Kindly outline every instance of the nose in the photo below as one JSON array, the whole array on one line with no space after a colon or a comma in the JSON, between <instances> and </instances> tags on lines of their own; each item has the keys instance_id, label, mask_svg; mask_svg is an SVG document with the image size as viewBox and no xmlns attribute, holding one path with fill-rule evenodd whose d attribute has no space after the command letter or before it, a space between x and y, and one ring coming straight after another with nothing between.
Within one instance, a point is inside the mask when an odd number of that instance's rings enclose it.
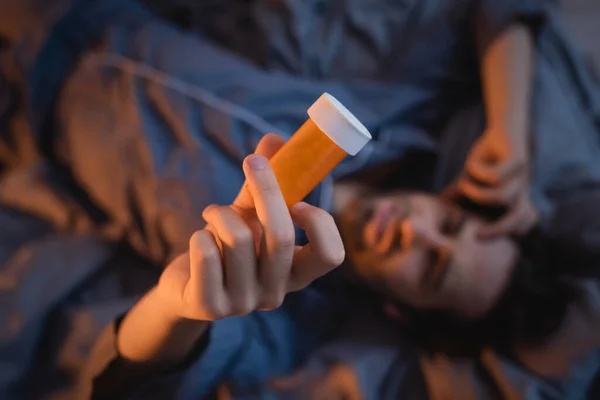
<instances>
[{"instance_id":1,"label":"nose","mask_svg":"<svg viewBox=\"0 0 600 400\"><path fill-rule=\"evenodd\" d=\"M439 248L448 247L448 241L440 232L433 218L426 216L412 216L403 222L401 226L402 238L402 248L408 248L418 243L425 243L429 246Z\"/></svg>"}]
</instances>

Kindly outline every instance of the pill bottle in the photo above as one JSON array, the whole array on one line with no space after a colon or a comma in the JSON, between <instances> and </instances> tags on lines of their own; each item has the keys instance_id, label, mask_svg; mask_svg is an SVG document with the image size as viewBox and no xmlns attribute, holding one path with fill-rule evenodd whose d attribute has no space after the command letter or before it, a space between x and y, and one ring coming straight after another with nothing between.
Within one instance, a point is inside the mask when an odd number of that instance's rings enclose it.
<instances>
[{"instance_id":1,"label":"pill bottle","mask_svg":"<svg viewBox=\"0 0 600 400\"><path fill-rule=\"evenodd\" d=\"M324 93L308 110L308 119L269 161L276 176L288 208L301 201L348 155L354 156L370 141L371 135L361 122L345 107L331 95Z\"/></svg>"}]
</instances>

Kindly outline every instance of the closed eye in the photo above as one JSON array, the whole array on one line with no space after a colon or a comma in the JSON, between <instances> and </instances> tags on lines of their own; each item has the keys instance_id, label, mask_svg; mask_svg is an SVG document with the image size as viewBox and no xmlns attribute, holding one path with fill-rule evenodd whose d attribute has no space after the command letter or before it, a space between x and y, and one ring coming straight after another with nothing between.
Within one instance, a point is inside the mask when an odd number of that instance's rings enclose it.
<instances>
[{"instance_id":1,"label":"closed eye","mask_svg":"<svg viewBox=\"0 0 600 400\"><path fill-rule=\"evenodd\" d=\"M447 236L451 237L455 237L459 234L463 227L466 220L465 214L457 211L457 212L448 213L448 215L444 218L440 227L441 233Z\"/></svg>"},{"instance_id":2,"label":"closed eye","mask_svg":"<svg viewBox=\"0 0 600 400\"><path fill-rule=\"evenodd\" d=\"M425 272L423 276L422 285L430 287L437 290L441 287L444 279L447 274L451 260L451 253L448 249L438 248L429 248L426 253L426 259Z\"/></svg>"}]
</instances>

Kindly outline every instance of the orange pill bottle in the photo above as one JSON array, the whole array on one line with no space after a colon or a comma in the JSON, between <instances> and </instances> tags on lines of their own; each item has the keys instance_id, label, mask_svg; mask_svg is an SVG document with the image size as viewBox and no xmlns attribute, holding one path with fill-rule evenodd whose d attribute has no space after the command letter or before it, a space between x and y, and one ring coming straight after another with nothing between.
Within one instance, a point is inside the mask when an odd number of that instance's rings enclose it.
<instances>
[{"instance_id":1,"label":"orange pill bottle","mask_svg":"<svg viewBox=\"0 0 600 400\"><path fill-rule=\"evenodd\" d=\"M300 202L348 155L354 156L370 141L371 135L361 122L345 107L331 95L324 93L308 110L308 119L269 161L278 181L284 198L288 207Z\"/></svg>"}]
</instances>

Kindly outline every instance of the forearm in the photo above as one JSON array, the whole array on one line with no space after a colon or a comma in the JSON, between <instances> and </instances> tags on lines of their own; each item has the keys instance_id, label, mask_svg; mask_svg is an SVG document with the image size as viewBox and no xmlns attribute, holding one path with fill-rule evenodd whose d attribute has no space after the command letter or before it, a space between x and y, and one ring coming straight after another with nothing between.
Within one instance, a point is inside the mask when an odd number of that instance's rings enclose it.
<instances>
[{"instance_id":1,"label":"forearm","mask_svg":"<svg viewBox=\"0 0 600 400\"><path fill-rule=\"evenodd\" d=\"M151 373L176 367L185 361L199 339L207 330L209 323L200 321L195 321L176 317L159 295L156 289L153 289L142 298L131 310L124 319L120 327L117 339L117 344L121 357L129 363L132 367L141 372Z\"/></svg>"},{"instance_id":2,"label":"forearm","mask_svg":"<svg viewBox=\"0 0 600 400\"><path fill-rule=\"evenodd\" d=\"M488 128L495 128L521 136L526 135L529 127L530 113L530 101L533 78L534 51L533 38L527 27L519 24L514 24L501 33L487 48L481 56L481 71Z\"/></svg>"},{"instance_id":3,"label":"forearm","mask_svg":"<svg viewBox=\"0 0 600 400\"><path fill-rule=\"evenodd\" d=\"M205 343L202 335L206 334L206 325L193 323L171 324L171 316L161 317L161 300L151 292L134 307L120 325L116 338L114 326L109 327L96 345L85 370L83 392L92 394L98 398L113 398L142 389L151 391L173 372L179 372L181 380L176 383L183 393L196 393L198 398L203 398L217 385L222 382L261 383L272 377L289 373L301 359L323 343L336 328L343 311L338 304L314 289L308 288L300 292L289 295L283 307L270 312L255 312L247 316L226 318L212 323L210 335ZM121 351L115 354L115 346ZM85 395L81 398L87 398L92 395Z\"/></svg>"}]
</instances>

